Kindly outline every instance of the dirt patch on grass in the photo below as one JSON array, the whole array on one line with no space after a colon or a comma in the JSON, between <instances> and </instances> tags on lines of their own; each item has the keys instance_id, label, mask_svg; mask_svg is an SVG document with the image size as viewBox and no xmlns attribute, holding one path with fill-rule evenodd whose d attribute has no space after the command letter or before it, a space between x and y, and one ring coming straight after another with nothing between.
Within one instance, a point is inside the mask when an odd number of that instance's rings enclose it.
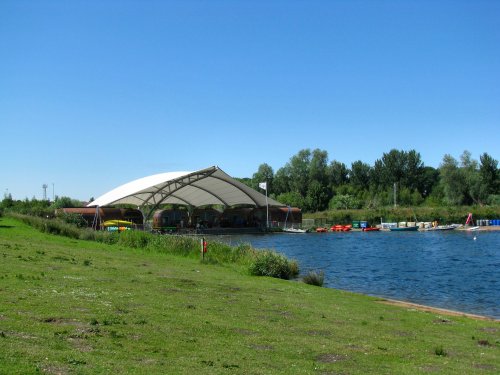
<instances>
[{"instance_id":1,"label":"dirt patch on grass","mask_svg":"<svg viewBox=\"0 0 500 375\"><path fill-rule=\"evenodd\" d=\"M253 335L256 333L250 330L237 328L238 329L233 329L233 332L242 335Z\"/></svg>"},{"instance_id":2,"label":"dirt patch on grass","mask_svg":"<svg viewBox=\"0 0 500 375\"><path fill-rule=\"evenodd\" d=\"M419 368L424 372L433 373L438 373L442 371L441 367L437 366L427 365L429 366L424 366Z\"/></svg>"},{"instance_id":3,"label":"dirt patch on grass","mask_svg":"<svg viewBox=\"0 0 500 375\"><path fill-rule=\"evenodd\" d=\"M500 332L500 328L494 327L485 327L480 329L481 331L491 333L495 333Z\"/></svg>"},{"instance_id":4,"label":"dirt patch on grass","mask_svg":"<svg viewBox=\"0 0 500 375\"><path fill-rule=\"evenodd\" d=\"M52 374L63 375L68 374L70 373L69 368L58 365L46 364L40 365L40 369L42 373Z\"/></svg>"},{"instance_id":5,"label":"dirt patch on grass","mask_svg":"<svg viewBox=\"0 0 500 375\"><path fill-rule=\"evenodd\" d=\"M307 335L312 336L328 337L332 335L331 332L324 330L311 330L305 332Z\"/></svg>"},{"instance_id":6,"label":"dirt patch on grass","mask_svg":"<svg viewBox=\"0 0 500 375\"><path fill-rule=\"evenodd\" d=\"M407 302L389 299L382 299L380 300L376 300L377 303L382 303L388 305L410 308L421 311L429 312L439 314L450 316L463 316L477 320L489 321L493 321L500 322L500 320L484 316L451 310L439 308Z\"/></svg>"},{"instance_id":7,"label":"dirt patch on grass","mask_svg":"<svg viewBox=\"0 0 500 375\"><path fill-rule=\"evenodd\" d=\"M474 364L474 366L473 367L478 369L494 372L498 369L493 365L487 364Z\"/></svg>"},{"instance_id":8,"label":"dirt patch on grass","mask_svg":"<svg viewBox=\"0 0 500 375\"><path fill-rule=\"evenodd\" d=\"M327 354L322 354L316 357L316 361L320 363L333 363L341 361L347 360L347 355L330 353L325 353Z\"/></svg>"},{"instance_id":9,"label":"dirt patch on grass","mask_svg":"<svg viewBox=\"0 0 500 375\"><path fill-rule=\"evenodd\" d=\"M438 319L433 320L433 323L438 324L449 324L453 323L453 322L447 319L440 318Z\"/></svg>"},{"instance_id":10,"label":"dirt patch on grass","mask_svg":"<svg viewBox=\"0 0 500 375\"><path fill-rule=\"evenodd\" d=\"M72 346L76 349L81 352L90 352L94 349L93 348L85 339L75 338L68 338L68 342L70 342Z\"/></svg>"},{"instance_id":11,"label":"dirt patch on grass","mask_svg":"<svg viewBox=\"0 0 500 375\"><path fill-rule=\"evenodd\" d=\"M172 288L163 288L162 291L168 294L171 293L175 293L182 292L182 289L176 288L170 287Z\"/></svg>"},{"instance_id":12,"label":"dirt patch on grass","mask_svg":"<svg viewBox=\"0 0 500 375\"><path fill-rule=\"evenodd\" d=\"M405 331L396 330L392 332L394 336L403 337L413 336L412 335L412 333Z\"/></svg>"},{"instance_id":13,"label":"dirt patch on grass","mask_svg":"<svg viewBox=\"0 0 500 375\"><path fill-rule=\"evenodd\" d=\"M257 350L265 351L269 351L274 350L274 347L271 345L250 345L250 348Z\"/></svg>"}]
</instances>

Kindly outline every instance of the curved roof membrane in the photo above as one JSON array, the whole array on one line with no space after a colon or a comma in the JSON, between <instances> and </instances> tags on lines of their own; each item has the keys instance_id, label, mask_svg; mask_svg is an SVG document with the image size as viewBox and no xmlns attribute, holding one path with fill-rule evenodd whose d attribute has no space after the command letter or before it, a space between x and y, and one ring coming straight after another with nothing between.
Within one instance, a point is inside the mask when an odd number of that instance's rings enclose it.
<instances>
[{"instance_id":1,"label":"curved roof membrane","mask_svg":"<svg viewBox=\"0 0 500 375\"><path fill-rule=\"evenodd\" d=\"M171 204L188 205L196 207L207 205L221 205L230 206L242 204L260 207L266 206L266 196L229 176L215 165L208 168L193 172L169 172L149 176L135 180L120 186L106 193L87 205L88 207L99 206L108 206L114 204L130 204L141 207L150 206L158 206L162 204ZM267 198L269 206L284 207L285 205L272 199Z\"/></svg>"}]
</instances>

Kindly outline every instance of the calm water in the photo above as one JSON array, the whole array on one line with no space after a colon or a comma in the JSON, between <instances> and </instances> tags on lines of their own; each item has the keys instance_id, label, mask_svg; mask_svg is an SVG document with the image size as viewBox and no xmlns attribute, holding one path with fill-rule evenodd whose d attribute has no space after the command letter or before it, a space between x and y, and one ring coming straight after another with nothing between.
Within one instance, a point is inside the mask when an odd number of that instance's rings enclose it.
<instances>
[{"instance_id":1,"label":"calm water","mask_svg":"<svg viewBox=\"0 0 500 375\"><path fill-rule=\"evenodd\" d=\"M220 237L222 241L235 245L242 242L251 244L255 247L273 249L297 260L303 274L310 270L323 270L325 274L325 286L379 296L500 318L500 232L454 232L408 232L404 233L388 232L370 232L291 234L248 235Z\"/></svg>"}]
</instances>

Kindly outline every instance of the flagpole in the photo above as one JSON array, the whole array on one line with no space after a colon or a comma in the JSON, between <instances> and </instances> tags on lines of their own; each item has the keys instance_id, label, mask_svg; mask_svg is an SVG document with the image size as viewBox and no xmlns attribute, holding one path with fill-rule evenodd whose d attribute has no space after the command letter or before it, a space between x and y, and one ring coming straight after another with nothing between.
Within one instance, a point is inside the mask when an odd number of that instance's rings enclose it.
<instances>
[{"instance_id":1,"label":"flagpole","mask_svg":"<svg viewBox=\"0 0 500 375\"><path fill-rule=\"evenodd\" d=\"M266 190L265 188L266 194L266 228L269 228L269 208L268 204L267 187L267 181L266 183Z\"/></svg>"},{"instance_id":2,"label":"flagpole","mask_svg":"<svg viewBox=\"0 0 500 375\"><path fill-rule=\"evenodd\" d=\"M266 204L266 229L270 228L269 227L269 210L267 188L267 180L266 182L262 182L258 184L259 188L263 189L265 190Z\"/></svg>"}]
</instances>

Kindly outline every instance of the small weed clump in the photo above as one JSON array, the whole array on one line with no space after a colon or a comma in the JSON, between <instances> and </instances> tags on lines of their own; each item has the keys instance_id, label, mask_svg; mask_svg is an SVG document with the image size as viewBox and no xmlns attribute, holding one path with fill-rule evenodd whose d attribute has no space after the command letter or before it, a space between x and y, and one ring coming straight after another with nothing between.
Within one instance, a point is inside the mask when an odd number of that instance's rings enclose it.
<instances>
[{"instance_id":1,"label":"small weed clump","mask_svg":"<svg viewBox=\"0 0 500 375\"><path fill-rule=\"evenodd\" d=\"M435 353L435 355L440 356L447 356L447 352L444 349L442 345L440 345L436 347L434 351Z\"/></svg>"},{"instance_id":2,"label":"small weed clump","mask_svg":"<svg viewBox=\"0 0 500 375\"><path fill-rule=\"evenodd\" d=\"M284 256L273 251L266 250L264 251L255 252L255 259L250 268L250 274L257 276L267 276L284 279L289 279L298 275L298 266L296 261L291 261Z\"/></svg>"},{"instance_id":3,"label":"small weed clump","mask_svg":"<svg viewBox=\"0 0 500 375\"><path fill-rule=\"evenodd\" d=\"M323 286L324 282L324 272L322 271L318 272L314 271L309 271L309 273L303 277L302 281L307 284L317 286Z\"/></svg>"}]
</instances>

